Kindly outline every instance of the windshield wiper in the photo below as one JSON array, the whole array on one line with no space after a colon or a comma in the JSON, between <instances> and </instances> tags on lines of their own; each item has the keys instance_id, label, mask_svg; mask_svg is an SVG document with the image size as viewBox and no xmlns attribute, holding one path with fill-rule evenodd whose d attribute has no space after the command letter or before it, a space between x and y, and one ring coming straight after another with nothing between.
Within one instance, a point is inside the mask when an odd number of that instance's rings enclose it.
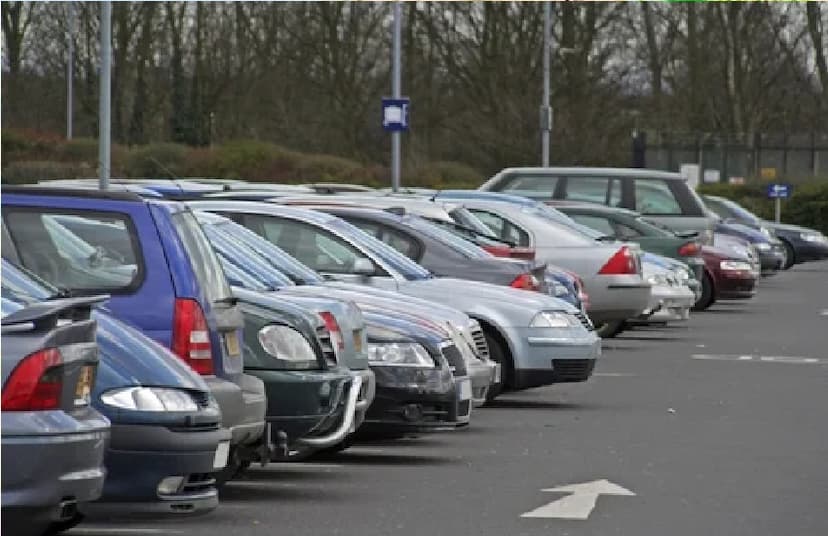
<instances>
[{"instance_id":1,"label":"windshield wiper","mask_svg":"<svg viewBox=\"0 0 828 536\"><path fill-rule=\"evenodd\" d=\"M594 238L598 241L604 242L615 241L617 240L617 238L613 236L609 235L601 235L601 236Z\"/></svg>"},{"instance_id":2,"label":"windshield wiper","mask_svg":"<svg viewBox=\"0 0 828 536\"><path fill-rule=\"evenodd\" d=\"M75 296L74 292L68 288L62 287L56 287L56 291L50 295L48 299L55 299L70 298Z\"/></svg>"},{"instance_id":3,"label":"windshield wiper","mask_svg":"<svg viewBox=\"0 0 828 536\"><path fill-rule=\"evenodd\" d=\"M238 298L234 296L228 296L223 298L221 298L216 300L212 303L217 304L231 306L231 307L237 305L238 301Z\"/></svg>"}]
</instances>

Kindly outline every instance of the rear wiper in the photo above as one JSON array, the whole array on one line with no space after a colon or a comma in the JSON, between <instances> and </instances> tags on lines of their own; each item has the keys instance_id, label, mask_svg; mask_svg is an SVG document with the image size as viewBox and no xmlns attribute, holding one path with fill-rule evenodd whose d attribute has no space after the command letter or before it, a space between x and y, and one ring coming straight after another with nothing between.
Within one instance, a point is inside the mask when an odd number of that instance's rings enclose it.
<instances>
[{"instance_id":1,"label":"rear wiper","mask_svg":"<svg viewBox=\"0 0 828 536\"><path fill-rule=\"evenodd\" d=\"M234 306L238 303L238 298L234 296L229 296L215 300L214 301L215 304Z\"/></svg>"},{"instance_id":2,"label":"rear wiper","mask_svg":"<svg viewBox=\"0 0 828 536\"><path fill-rule=\"evenodd\" d=\"M616 237L609 235L602 235L598 237L595 240L603 242L616 241L617 239Z\"/></svg>"},{"instance_id":3,"label":"rear wiper","mask_svg":"<svg viewBox=\"0 0 828 536\"><path fill-rule=\"evenodd\" d=\"M55 299L70 298L75 296L74 292L68 288L62 287L57 287L57 291L50 295L48 299Z\"/></svg>"}]
</instances>

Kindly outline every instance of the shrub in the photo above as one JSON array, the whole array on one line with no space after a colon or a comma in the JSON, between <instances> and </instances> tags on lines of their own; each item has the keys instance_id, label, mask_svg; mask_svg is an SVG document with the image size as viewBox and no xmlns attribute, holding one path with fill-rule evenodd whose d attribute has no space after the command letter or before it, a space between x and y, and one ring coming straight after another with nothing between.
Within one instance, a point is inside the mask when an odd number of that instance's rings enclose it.
<instances>
[{"instance_id":1,"label":"shrub","mask_svg":"<svg viewBox=\"0 0 828 536\"><path fill-rule=\"evenodd\" d=\"M485 179L481 173L468 165L457 162L437 161L411 171L409 175L403 177L403 181L410 186L419 186L439 189L452 188L466 188L479 186Z\"/></svg>"},{"instance_id":2,"label":"shrub","mask_svg":"<svg viewBox=\"0 0 828 536\"><path fill-rule=\"evenodd\" d=\"M2 171L2 179L4 183L14 184L35 183L42 180L65 178L73 178L92 177L96 176L97 170L92 166L74 163L51 161L22 161L7 164Z\"/></svg>"},{"instance_id":3,"label":"shrub","mask_svg":"<svg viewBox=\"0 0 828 536\"><path fill-rule=\"evenodd\" d=\"M184 167L185 159L189 149L183 145L171 143L156 143L133 149L127 153L123 166L124 175L131 177L173 178L185 174Z\"/></svg>"},{"instance_id":4,"label":"shrub","mask_svg":"<svg viewBox=\"0 0 828 536\"><path fill-rule=\"evenodd\" d=\"M76 138L67 141L56 148L56 156L62 160L77 162L86 162L97 163L99 154L99 145L97 139L89 138Z\"/></svg>"},{"instance_id":5,"label":"shrub","mask_svg":"<svg viewBox=\"0 0 828 536\"><path fill-rule=\"evenodd\" d=\"M351 182L358 181L365 174L363 166L358 162L345 158L332 155L318 154L308 154L299 156L292 181L299 182Z\"/></svg>"}]
</instances>

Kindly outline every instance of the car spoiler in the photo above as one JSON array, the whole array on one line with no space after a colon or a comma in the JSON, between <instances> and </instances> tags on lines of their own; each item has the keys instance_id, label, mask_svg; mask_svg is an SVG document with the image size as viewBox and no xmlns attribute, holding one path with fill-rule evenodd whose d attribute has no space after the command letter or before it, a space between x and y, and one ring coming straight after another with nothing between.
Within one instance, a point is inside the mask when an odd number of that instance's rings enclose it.
<instances>
[{"instance_id":1,"label":"car spoiler","mask_svg":"<svg viewBox=\"0 0 828 536\"><path fill-rule=\"evenodd\" d=\"M4 327L33 323L36 330L50 329L57 325L58 318L67 318L77 321L90 319L91 310L93 306L109 299L109 295L96 295L96 296L64 298L43 301L31 304L2 318L0 322Z\"/></svg>"}]
</instances>

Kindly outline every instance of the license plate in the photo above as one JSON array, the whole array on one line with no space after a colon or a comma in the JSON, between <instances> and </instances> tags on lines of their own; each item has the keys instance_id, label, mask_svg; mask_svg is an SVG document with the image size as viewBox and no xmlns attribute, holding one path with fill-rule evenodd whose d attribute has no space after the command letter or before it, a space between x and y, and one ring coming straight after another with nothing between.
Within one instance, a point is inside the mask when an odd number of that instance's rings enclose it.
<instances>
[{"instance_id":1,"label":"license plate","mask_svg":"<svg viewBox=\"0 0 828 536\"><path fill-rule=\"evenodd\" d=\"M223 469L227 464L229 453L230 443L225 441L219 443L214 456L213 467L215 469Z\"/></svg>"},{"instance_id":2,"label":"license plate","mask_svg":"<svg viewBox=\"0 0 828 536\"><path fill-rule=\"evenodd\" d=\"M237 332L233 331L224 334L225 343L227 350L228 355L233 356L238 356L241 354L239 342Z\"/></svg>"},{"instance_id":3,"label":"license plate","mask_svg":"<svg viewBox=\"0 0 828 536\"><path fill-rule=\"evenodd\" d=\"M353 333L355 351L358 353L362 353L362 330L354 330Z\"/></svg>"},{"instance_id":4,"label":"license plate","mask_svg":"<svg viewBox=\"0 0 828 536\"><path fill-rule=\"evenodd\" d=\"M90 403L91 388L93 383L94 371L93 366L82 366L80 373L77 384L76 383L74 405L77 406L84 406Z\"/></svg>"},{"instance_id":5,"label":"license plate","mask_svg":"<svg viewBox=\"0 0 828 536\"><path fill-rule=\"evenodd\" d=\"M496 383L501 383L501 365L496 363L494 373L493 383L498 384Z\"/></svg>"},{"instance_id":6,"label":"license plate","mask_svg":"<svg viewBox=\"0 0 828 536\"><path fill-rule=\"evenodd\" d=\"M472 393L471 383L469 379L463 379L458 383L457 388L458 396L458 400L463 401L471 399Z\"/></svg>"}]
</instances>

